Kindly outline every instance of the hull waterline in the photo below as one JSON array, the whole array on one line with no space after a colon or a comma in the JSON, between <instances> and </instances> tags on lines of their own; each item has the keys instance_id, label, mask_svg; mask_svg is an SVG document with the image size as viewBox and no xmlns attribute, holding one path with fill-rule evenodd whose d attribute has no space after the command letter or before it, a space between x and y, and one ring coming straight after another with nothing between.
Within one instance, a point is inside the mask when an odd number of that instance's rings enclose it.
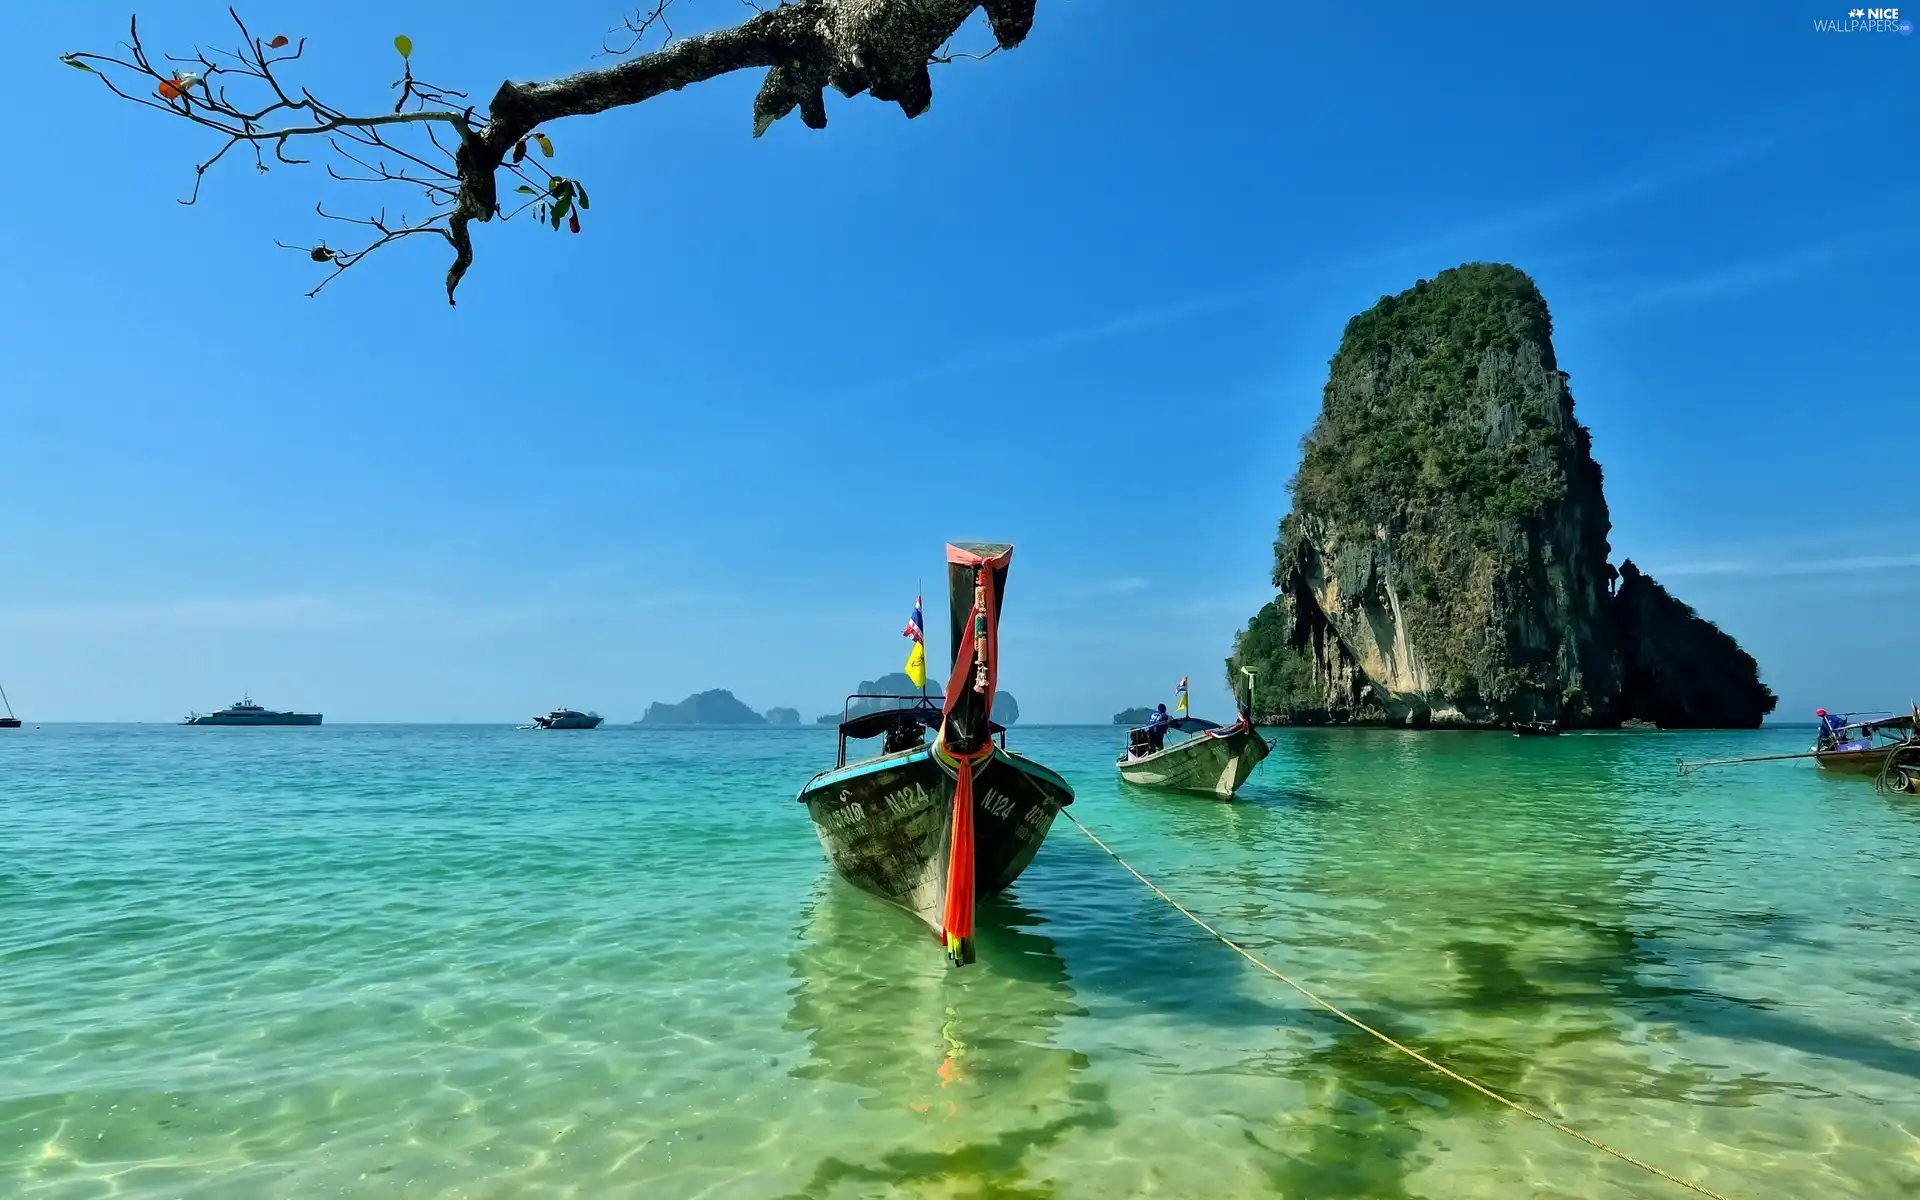
<instances>
[{"instance_id":1,"label":"hull waterline","mask_svg":"<svg viewBox=\"0 0 1920 1200\"><path fill-rule=\"evenodd\" d=\"M1894 744L1863 750L1817 752L1815 759L1817 766L1823 770L1845 774L1878 775L1895 752L1902 749L1902 745Z\"/></svg>"}]
</instances>

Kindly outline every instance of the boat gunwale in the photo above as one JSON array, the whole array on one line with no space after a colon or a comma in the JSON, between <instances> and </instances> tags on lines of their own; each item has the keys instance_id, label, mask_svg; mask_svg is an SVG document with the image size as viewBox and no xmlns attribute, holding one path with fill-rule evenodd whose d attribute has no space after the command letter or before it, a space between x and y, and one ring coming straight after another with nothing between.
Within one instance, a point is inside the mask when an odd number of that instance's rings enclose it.
<instances>
[{"instance_id":1,"label":"boat gunwale","mask_svg":"<svg viewBox=\"0 0 1920 1200\"><path fill-rule=\"evenodd\" d=\"M809 799L809 793L834 782L849 780L908 763L922 757L929 759L951 778L955 772L935 754L931 745L923 745L822 770L806 780L796 797L797 802L806 803ZM1053 770L1020 753L1001 746L994 746L992 758L1005 761L1023 774L1034 776L1056 787L1067 797L1059 806L1064 807L1073 802L1075 793L1070 783Z\"/></svg>"}]
</instances>

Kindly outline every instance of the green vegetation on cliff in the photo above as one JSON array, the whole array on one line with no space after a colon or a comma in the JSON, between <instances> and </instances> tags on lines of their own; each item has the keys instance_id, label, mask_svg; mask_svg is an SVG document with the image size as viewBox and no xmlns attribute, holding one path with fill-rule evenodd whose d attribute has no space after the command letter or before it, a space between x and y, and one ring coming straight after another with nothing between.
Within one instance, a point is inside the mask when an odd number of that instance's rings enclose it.
<instances>
[{"instance_id":1,"label":"green vegetation on cliff","mask_svg":"<svg viewBox=\"0 0 1920 1200\"><path fill-rule=\"evenodd\" d=\"M1323 412L1307 440L1293 493L1303 506L1382 526L1403 518L1409 508L1428 506L1453 509L1466 518L1480 546L1491 548L1499 523L1540 517L1568 494L1562 431L1573 433L1583 457L1588 449L1585 429L1570 423L1571 400L1564 400L1559 414L1543 403L1511 404L1498 411L1487 403L1521 398L1502 376L1517 378L1521 368L1557 373L1548 306L1529 276L1509 265L1469 264L1441 274L1350 319L1331 365ZM1560 400L1551 394L1530 398L1536 401Z\"/></svg>"},{"instance_id":2,"label":"green vegetation on cliff","mask_svg":"<svg viewBox=\"0 0 1920 1200\"><path fill-rule=\"evenodd\" d=\"M1549 307L1530 277L1513 266L1475 263L1444 271L1350 319L1331 362L1320 414L1303 442L1290 511L1280 523L1272 581L1279 594L1238 634L1227 671L1234 682L1242 666L1256 670L1261 716L1305 722L1491 725L1526 719L1557 719L1574 725L1613 724L1648 693L1622 689L1621 608L1613 603L1608 514L1599 468L1554 353ZM1733 681L1751 673L1751 660L1711 625L1659 618L1659 626L1706 664L1725 664ZM1733 724L1757 723L1759 694L1730 681L1724 694L1696 691L1686 720Z\"/></svg>"}]
</instances>

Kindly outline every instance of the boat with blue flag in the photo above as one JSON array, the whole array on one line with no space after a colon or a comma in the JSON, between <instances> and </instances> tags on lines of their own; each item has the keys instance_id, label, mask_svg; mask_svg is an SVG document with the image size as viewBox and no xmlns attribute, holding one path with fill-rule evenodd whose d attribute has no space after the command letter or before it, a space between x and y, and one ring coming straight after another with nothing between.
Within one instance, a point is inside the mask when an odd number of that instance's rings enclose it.
<instances>
[{"instance_id":1,"label":"boat with blue flag","mask_svg":"<svg viewBox=\"0 0 1920 1200\"><path fill-rule=\"evenodd\" d=\"M1075 798L1064 778L1006 747L1006 729L990 720L997 683L999 613L1013 547L1003 544L966 543L947 546L950 611L950 674L943 697L878 695L850 695L839 731L835 766L812 777L799 791L830 861L847 881L909 911L932 929L956 967L973 961L974 901L997 894L1013 883L1032 861L1058 813ZM916 606L908 670L925 657ZM901 701L901 705L851 716L855 700ZM849 743L881 740L878 753L849 760Z\"/></svg>"}]
</instances>

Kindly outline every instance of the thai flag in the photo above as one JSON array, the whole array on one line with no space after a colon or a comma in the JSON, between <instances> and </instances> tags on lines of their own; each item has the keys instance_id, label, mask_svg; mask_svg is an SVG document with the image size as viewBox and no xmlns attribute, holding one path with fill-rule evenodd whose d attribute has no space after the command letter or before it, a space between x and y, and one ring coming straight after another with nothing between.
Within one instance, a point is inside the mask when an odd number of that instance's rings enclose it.
<instances>
[{"instance_id":1,"label":"thai flag","mask_svg":"<svg viewBox=\"0 0 1920 1200\"><path fill-rule=\"evenodd\" d=\"M924 623L922 611L922 597L917 597L910 619L903 630L902 636L912 639L914 642L924 644Z\"/></svg>"}]
</instances>

